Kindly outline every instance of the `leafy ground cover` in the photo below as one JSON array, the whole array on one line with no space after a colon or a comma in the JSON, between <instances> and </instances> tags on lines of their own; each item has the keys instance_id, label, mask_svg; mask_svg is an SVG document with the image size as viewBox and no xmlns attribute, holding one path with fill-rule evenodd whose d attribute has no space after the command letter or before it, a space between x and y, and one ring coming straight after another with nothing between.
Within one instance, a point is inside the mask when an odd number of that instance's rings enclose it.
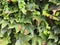
<instances>
[{"instance_id":1,"label":"leafy ground cover","mask_svg":"<svg viewBox=\"0 0 60 45\"><path fill-rule=\"evenodd\" d=\"M0 45L60 45L60 0L0 0Z\"/></svg>"}]
</instances>

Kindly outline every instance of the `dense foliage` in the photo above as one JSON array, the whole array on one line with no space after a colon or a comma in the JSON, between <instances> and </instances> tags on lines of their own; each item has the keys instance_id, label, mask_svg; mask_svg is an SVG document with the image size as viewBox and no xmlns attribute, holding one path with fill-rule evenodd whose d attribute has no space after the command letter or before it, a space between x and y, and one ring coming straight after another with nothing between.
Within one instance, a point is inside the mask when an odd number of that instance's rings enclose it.
<instances>
[{"instance_id":1,"label":"dense foliage","mask_svg":"<svg viewBox=\"0 0 60 45\"><path fill-rule=\"evenodd\" d=\"M0 45L60 45L60 0L0 0Z\"/></svg>"}]
</instances>

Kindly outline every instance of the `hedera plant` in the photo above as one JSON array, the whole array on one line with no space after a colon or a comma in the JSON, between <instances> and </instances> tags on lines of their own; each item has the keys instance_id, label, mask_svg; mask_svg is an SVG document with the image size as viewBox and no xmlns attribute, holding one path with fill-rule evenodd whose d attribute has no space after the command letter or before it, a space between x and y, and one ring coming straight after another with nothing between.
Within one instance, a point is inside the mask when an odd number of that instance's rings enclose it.
<instances>
[{"instance_id":1,"label":"hedera plant","mask_svg":"<svg viewBox=\"0 0 60 45\"><path fill-rule=\"evenodd\" d=\"M60 0L0 0L0 45L60 45Z\"/></svg>"}]
</instances>

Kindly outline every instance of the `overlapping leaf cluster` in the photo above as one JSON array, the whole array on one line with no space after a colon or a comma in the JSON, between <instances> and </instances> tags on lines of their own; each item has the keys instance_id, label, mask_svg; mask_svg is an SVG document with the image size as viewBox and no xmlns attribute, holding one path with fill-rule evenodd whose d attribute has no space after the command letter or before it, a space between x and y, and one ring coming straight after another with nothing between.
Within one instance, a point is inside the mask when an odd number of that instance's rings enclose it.
<instances>
[{"instance_id":1,"label":"overlapping leaf cluster","mask_svg":"<svg viewBox=\"0 0 60 45\"><path fill-rule=\"evenodd\" d=\"M0 45L60 45L60 0L0 0Z\"/></svg>"}]
</instances>

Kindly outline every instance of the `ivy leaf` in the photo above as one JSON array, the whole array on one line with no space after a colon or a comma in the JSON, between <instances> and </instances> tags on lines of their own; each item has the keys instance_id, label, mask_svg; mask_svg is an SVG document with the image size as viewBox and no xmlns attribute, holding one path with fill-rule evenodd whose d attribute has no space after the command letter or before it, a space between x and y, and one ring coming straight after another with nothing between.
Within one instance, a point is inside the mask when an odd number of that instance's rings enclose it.
<instances>
[{"instance_id":1,"label":"ivy leaf","mask_svg":"<svg viewBox=\"0 0 60 45\"><path fill-rule=\"evenodd\" d=\"M18 0L18 3L19 9L24 13L22 14L26 14L25 5L25 4L24 0Z\"/></svg>"},{"instance_id":2,"label":"ivy leaf","mask_svg":"<svg viewBox=\"0 0 60 45\"><path fill-rule=\"evenodd\" d=\"M42 39L38 37L37 39L39 39L37 41L39 45L43 44L42 43Z\"/></svg>"},{"instance_id":3,"label":"ivy leaf","mask_svg":"<svg viewBox=\"0 0 60 45\"><path fill-rule=\"evenodd\" d=\"M16 24L18 25L15 25L16 33L17 33L22 30L22 26L20 24Z\"/></svg>"},{"instance_id":4,"label":"ivy leaf","mask_svg":"<svg viewBox=\"0 0 60 45\"><path fill-rule=\"evenodd\" d=\"M26 12L26 9L22 8L21 11L24 13L22 14L26 14L27 10Z\"/></svg>"},{"instance_id":5,"label":"ivy leaf","mask_svg":"<svg viewBox=\"0 0 60 45\"><path fill-rule=\"evenodd\" d=\"M46 44L49 45L58 45L53 42L50 41Z\"/></svg>"},{"instance_id":6,"label":"ivy leaf","mask_svg":"<svg viewBox=\"0 0 60 45\"><path fill-rule=\"evenodd\" d=\"M3 37L3 35L0 30L0 37Z\"/></svg>"},{"instance_id":7,"label":"ivy leaf","mask_svg":"<svg viewBox=\"0 0 60 45\"><path fill-rule=\"evenodd\" d=\"M20 39L16 41L15 45L31 45L27 42L24 42L24 41Z\"/></svg>"},{"instance_id":8,"label":"ivy leaf","mask_svg":"<svg viewBox=\"0 0 60 45\"><path fill-rule=\"evenodd\" d=\"M57 0L49 0L49 2L51 2L55 4L57 3Z\"/></svg>"},{"instance_id":9,"label":"ivy leaf","mask_svg":"<svg viewBox=\"0 0 60 45\"><path fill-rule=\"evenodd\" d=\"M8 26L8 30L9 29L15 28L15 24L9 24Z\"/></svg>"},{"instance_id":10,"label":"ivy leaf","mask_svg":"<svg viewBox=\"0 0 60 45\"><path fill-rule=\"evenodd\" d=\"M33 39L32 37L32 45L36 45L37 43L37 37L35 35Z\"/></svg>"},{"instance_id":11,"label":"ivy leaf","mask_svg":"<svg viewBox=\"0 0 60 45\"><path fill-rule=\"evenodd\" d=\"M60 28L56 28L55 30L54 28L54 33L57 34L59 34L60 32Z\"/></svg>"},{"instance_id":12,"label":"ivy leaf","mask_svg":"<svg viewBox=\"0 0 60 45\"><path fill-rule=\"evenodd\" d=\"M8 29L5 28L1 30L1 34L3 34L4 35L7 31Z\"/></svg>"},{"instance_id":13,"label":"ivy leaf","mask_svg":"<svg viewBox=\"0 0 60 45\"><path fill-rule=\"evenodd\" d=\"M10 19L10 20L11 25L14 21L14 19Z\"/></svg>"},{"instance_id":14,"label":"ivy leaf","mask_svg":"<svg viewBox=\"0 0 60 45\"><path fill-rule=\"evenodd\" d=\"M59 45L60 43L60 39L58 43Z\"/></svg>"},{"instance_id":15,"label":"ivy leaf","mask_svg":"<svg viewBox=\"0 0 60 45\"><path fill-rule=\"evenodd\" d=\"M19 37L20 35L19 39L20 37L22 41L27 42L33 38L31 35L21 35L20 33Z\"/></svg>"},{"instance_id":16,"label":"ivy leaf","mask_svg":"<svg viewBox=\"0 0 60 45\"><path fill-rule=\"evenodd\" d=\"M2 29L8 25L8 22L7 22L3 20L2 19L2 23L1 21L2 25L1 29Z\"/></svg>"},{"instance_id":17,"label":"ivy leaf","mask_svg":"<svg viewBox=\"0 0 60 45\"><path fill-rule=\"evenodd\" d=\"M2 29L7 26L8 23L4 22L3 24L2 22Z\"/></svg>"},{"instance_id":18,"label":"ivy leaf","mask_svg":"<svg viewBox=\"0 0 60 45\"><path fill-rule=\"evenodd\" d=\"M44 10L48 10L48 8L49 4L45 4L44 7L43 11Z\"/></svg>"},{"instance_id":19,"label":"ivy leaf","mask_svg":"<svg viewBox=\"0 0 60 45\"><path fill-rule=\"evenodd\" d=\"M53 26L52 29L54 30L54 34L59 34L60 32L60 28L57 26Z\"/></svg>"},{"instance_id":20,"label":"ivy leaf","mask_svg":"<svg viewBox=\"0 0 60 45\"><path fill-rule=\"evenodd\" d=\"M55 4L58 4L60 1L60 0L49 0L49 2L51 2Z\"/></svg>"},{"instance_id":21,"label":"ivy leaf","mask_svg":"<svg viewBox=\"0 0 60 45\"><path fill-rule=\"evenodd\" d=\"M36 5L33 3L28 4L26 5L26 9L29 11L35 11Z\"/></svg>"},{"instance_id":22,"label":"ivy leaf","mask_svg":"<svg viewBox=\"0 0 60 45\"><path fill-rule=\"evenodd\" d=\"M19 21L22 23L30 23L31 25L31 19L27 17L28 18L24 18Z\"/></svg>"},{"instance_id":23,"label":"ivy leaf","mask_svg":"<svg viewBox=\"0 0 60 45\"><path fill-rule=\"evenodd\" d=\"M0 45L8 45L6 44L10 43L10 38L8 37L6 38L0 39Z\"/></svg>"},{"instance_id":24,"label":"ivy leaf","mask_svg":"<svg viewBox=\"0 0 60 45\"><path fill-rule=\"evenodd\" d=\"M49 37L47 38L50 39L54 39L54 42L57 42L58 41L58 37L50 33Z\"/></svg>"},{"instance_id":25,"label":"ivy leaf","mask_svg":"<svg viewBox=\"0 0 60 45\"><path fill-rule=\"evenodd\" d=\"M26 30L30 33L31 33L32 36L34 36L34 32L33 32L35 28L34 27L34 26L30 24L26 24L25 27Z\"/></svg>"},{"instance_id":26,"label":"ivy leaf","mask_svg":"<svg viewBox=\"0 0 60 45\"><path fill-rule=\"evenodd\" d=\"M11 32L11 30L8 30L7 33L8 36L10 36Z\"/></svg>"},{"instance_id":27,"label":"ivy leaf","mask_svg":"<svg viewBox=\"0 0 60 45\"><path fill-rule=\"evenodd\" d=\"M41 32L39 35L42 39L42 40L46 41L47 37Z\"/></svg>"}]
</instances>

